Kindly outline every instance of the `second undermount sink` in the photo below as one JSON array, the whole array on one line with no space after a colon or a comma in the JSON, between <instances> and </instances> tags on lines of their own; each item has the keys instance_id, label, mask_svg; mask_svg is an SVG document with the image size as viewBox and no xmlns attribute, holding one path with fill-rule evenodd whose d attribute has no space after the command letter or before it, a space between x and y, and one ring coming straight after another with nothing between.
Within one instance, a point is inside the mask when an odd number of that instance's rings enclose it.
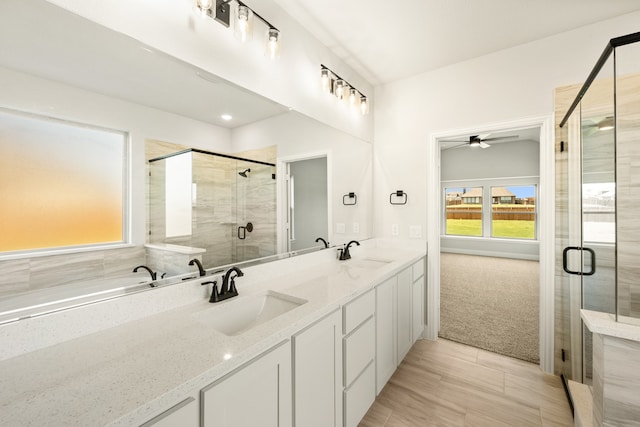
<instances>
[{"instance_id":1,"label":"second undermount sink","mask_svg":"<svg viewBox=\"0 0 640 427\"><path fill-rule=\"evenodd\" d=\"M236 336L304 304L307 300L271 291L259 295L242 297L218 307L212 307L194 314L195 318L227 336Z\"/></svg>"},{"instance_id":2,"label":"second undermount sink","mask_svg":"<svg viewBox=\"0 0 640 427\"><path fill-rule=\"evenodd\" d=\"M392 260L373 258L364 258L360 259L352 259L347 261L346 265L351 267L372 270L374 270L389 264Z\"/></svg>"}]
</instances>

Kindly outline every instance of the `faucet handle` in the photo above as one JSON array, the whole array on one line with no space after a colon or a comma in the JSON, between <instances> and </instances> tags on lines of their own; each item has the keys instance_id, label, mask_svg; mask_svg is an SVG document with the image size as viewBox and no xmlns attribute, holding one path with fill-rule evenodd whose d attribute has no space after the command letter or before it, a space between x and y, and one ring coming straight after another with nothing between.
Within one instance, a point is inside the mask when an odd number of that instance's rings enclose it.
<instances>
[{"instance_id":1,"label":"faucet handle","mask_svg":"<svg viewBox=\"0 0 640 427\"><path fill-rule=\"evenodd\" d=\"M219 301L219 297L220 295L218 291L217 285L217 281L206 281L201 283L202 286L212 284L212 290L209 302L213 303Z\"/></svg>"}]
</instances>

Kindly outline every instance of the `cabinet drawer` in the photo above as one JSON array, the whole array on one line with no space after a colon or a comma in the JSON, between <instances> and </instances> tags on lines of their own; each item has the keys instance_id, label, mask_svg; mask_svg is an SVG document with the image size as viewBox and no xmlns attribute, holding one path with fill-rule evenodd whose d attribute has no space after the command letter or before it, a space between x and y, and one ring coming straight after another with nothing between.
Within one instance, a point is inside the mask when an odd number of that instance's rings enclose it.
<instances>
[{"instance_id":1,"label":"cabinet drawer","mask_svg":"<svg viewBox=\"0 0 640 427\"><path fill-rule=\"evenodd\" d=\"M349 388L344 391L344 427L356 427L375 400L375 373L374 364L372 361L362 374Z\"/></svg>"},{"instance_id":2,"label":"cabinet drawer","mask_svg":"<svg viewBox=\"0 0 640 427\"><path fill-rule=\"evenodd\" d=\"M373 291L369 291L343 307L343 334L347 335L354 329L369 317L374 314L375 306L375 295Z\"/></svg>"},{"instance_id":3,"label":"cabinet drawer","mask_svg":"<svg viewBox=\"0 0 640 427\"><path fill-rule=\"evenodd\" d=\"M425 262L424 258L423 258L413 264L412 267L413 280L415 281L416 280L420 277L424 275L424 262Z\"/></svg>"},{"instance_id":4,"label":"cabinet drawer","mask_svg":"<svg viewBox=\"0 0 640 427\"><path fill-rule=\"evenodd\" d=\"M375 324L373 315L359 327L350 335L344 338L343 350L344 352L344 386L348 387L370 362L374 360L375 354Z\"/></svg>"}]
</instances>

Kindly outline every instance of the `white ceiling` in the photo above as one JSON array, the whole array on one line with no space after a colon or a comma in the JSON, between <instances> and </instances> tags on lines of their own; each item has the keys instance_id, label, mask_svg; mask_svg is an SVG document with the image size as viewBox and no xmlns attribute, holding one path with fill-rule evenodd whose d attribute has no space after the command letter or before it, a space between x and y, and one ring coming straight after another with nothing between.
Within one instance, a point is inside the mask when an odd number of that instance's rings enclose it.
<instances>
[{"instance_id":1,"label":"white ceiling","mask_svg":"<svg viewBox=\"0 0 640 427\"><path fill-rule=\"evenodd\" d=\"M150 49L133 39L108 29L42 0L0 0L0 66L154 108L192 118L226 128L234 128L287 112L288 108L237 86L227 81L167 55ZM221 118L221 114L230 114L233 118L230 122Z\"/></svg>"},{"instance_id":2,"label":"white ceiling","mask_svg":"<svg viewBox=\"0 0 640 427\"><path fill-rule=\"evenodd\" d=\"M386 83L563 32L640 9L640 1L634 0L380 0L274 0L333 52L373 85Z\"/></svg>"}]
</instances>

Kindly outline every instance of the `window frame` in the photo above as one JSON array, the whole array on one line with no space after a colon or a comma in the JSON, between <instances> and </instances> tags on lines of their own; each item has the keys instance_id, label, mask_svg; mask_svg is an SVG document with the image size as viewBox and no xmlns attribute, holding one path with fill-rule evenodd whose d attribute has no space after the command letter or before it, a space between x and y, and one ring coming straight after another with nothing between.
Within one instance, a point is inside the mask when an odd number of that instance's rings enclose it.
<instances>
[{"instance_id":1,"label":"window frame","mask_svg":"<svg viewBox=\"0 0 640 427\"><path fill-rule=\"evenodd\" d=\"M486 179L441 181L441 208L440 234L441 238L466 240L464 239L491 241L498 241L511 242L515 244L539 243L539 177L518 177ZM525 239L505 237L492 237L492 223L493 213L492 209L493 203L491 193L491 187L511 187L514 186L535 186L535 198L536 202L534 214L534 239ZM471 236L446 234L446 189L449 188L482 188L482 236Z\"/></svg>"},{"instance_id":2,"label":"window frame","mask_svg":"<svg viewBox=\"0 0 640 427\"><path fill-rule=\"evenodd\" d=\"M29 258L112 249L133 247L131 225L133 215L131 209L132 203L131 176L132 170L131 157L132 137L128 131L90 124L72 120L6 108L0 107L0 113L37 120L85 129L119 135L122 143L121 173L122 187L121 191L122 203L122 233L120 241L73 245L26 249L0 252L0 260L5 260Z\"/></svg>"}]
</instances>

